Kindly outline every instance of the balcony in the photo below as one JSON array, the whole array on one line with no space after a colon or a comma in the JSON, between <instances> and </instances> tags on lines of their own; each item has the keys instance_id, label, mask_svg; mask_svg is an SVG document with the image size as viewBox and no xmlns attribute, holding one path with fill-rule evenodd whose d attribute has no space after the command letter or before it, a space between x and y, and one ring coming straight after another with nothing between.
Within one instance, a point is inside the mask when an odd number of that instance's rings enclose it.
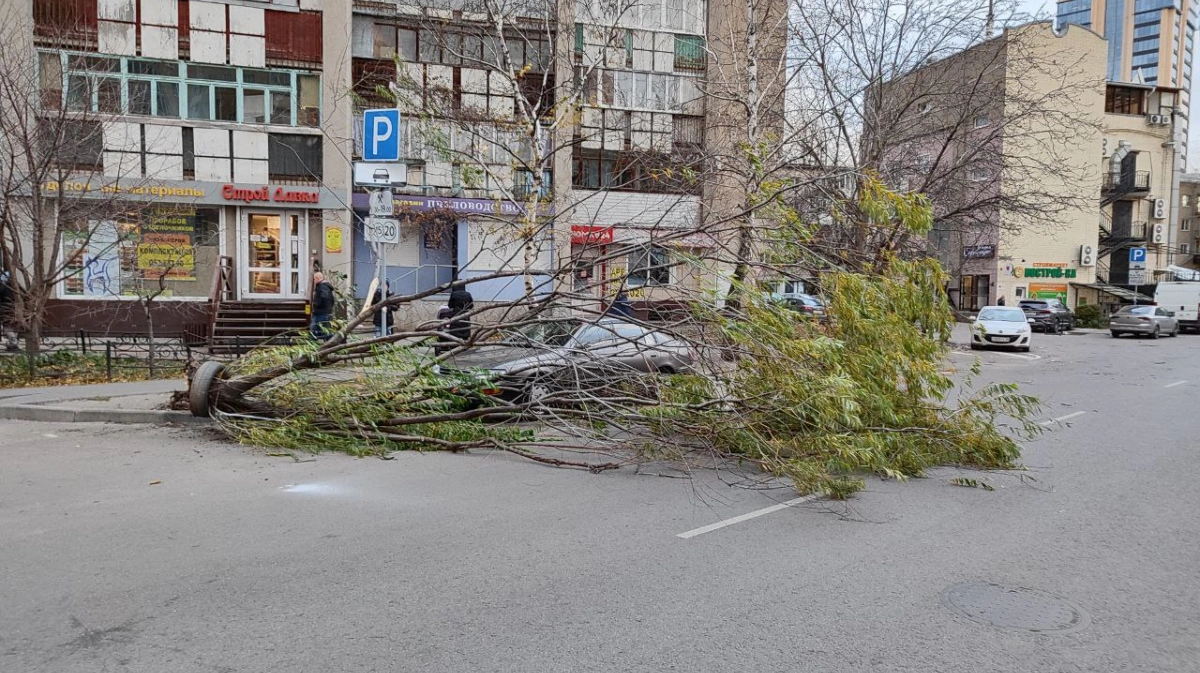
<instances>
[{"instance_id":1,"label":"balcony","mask_svg":"<svg viewBox=\"0 0 1200 673\"><path fill-rule=\"evenodd\" d=\"M1150 192L1150 171L1137 171L1135 172L1118 174L1106 173L1103 178L1101 193L1102 198L1101 205L1106 205L1118 200L1130 197L1142 197Z\"/></svg>"}]
</instances>

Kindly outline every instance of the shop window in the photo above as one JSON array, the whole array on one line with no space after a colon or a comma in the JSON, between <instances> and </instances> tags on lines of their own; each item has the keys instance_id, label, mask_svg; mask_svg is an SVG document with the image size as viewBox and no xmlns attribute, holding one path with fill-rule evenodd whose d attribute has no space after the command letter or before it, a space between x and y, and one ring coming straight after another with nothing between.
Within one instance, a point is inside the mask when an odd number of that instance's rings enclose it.
<instances>
[{"instance_id":1,"label":"shop window","mask_svg":"<svg viewBox=\"0 0 1200 673\"><path fill-rule=\"evenodd\" d=\"M218 233L221 209L167 205L156 205L128 211L114 210L100 214L91 209L77 217L65 212L61 253L66 265L65 278L60 288L60 295L65 297L107 299L137 296L147 290L156 291L164 287L170 296L205 297L219 253Z\"/></svg>"},{"instance_id":2,"label":"shop window","mask_svg":"<svg viewBox=\"0 0 1200 673\"><path fill-rule=\"evenodd\" d=\"M649 245L630 254L627 279L627 283L631 287L666 285L670 284L670 265L668 252L664 247Z\"/></svg>"},{"instance_id":3,"label":"shop window","mask_svg":"<svg viewBox=\"0 0 1200 673\"><path fill-rule=\"evenodd\" d=\"M268 144L268 169L271 179L297 179L318 180L322 179L322 137L316 135L270 134Z\"/></svg>"},{"instance_id":4,"label":"shop window","mask_svg":"<svg viewBox=\"0 0 1200 673\"><path fill-rule=\"evenodd\" d=\"M960 306L961 310L976 311L988 304L990 281L990 275L965 275L960 278Z\"/></svg>"}]
</instances>

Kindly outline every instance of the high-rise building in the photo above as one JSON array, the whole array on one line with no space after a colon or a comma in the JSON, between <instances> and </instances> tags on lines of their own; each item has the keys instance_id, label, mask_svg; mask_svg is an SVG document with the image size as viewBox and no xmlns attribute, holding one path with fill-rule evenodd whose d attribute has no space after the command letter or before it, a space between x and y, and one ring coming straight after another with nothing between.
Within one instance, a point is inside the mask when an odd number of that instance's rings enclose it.
<instances>
[{"instance_id":1,"label":"high-rise building","mask_svg":"<svg viewBox=\"0 0 1200 673\"><path fill-rule=\"evenodd\" d=\"M1073 24L1084 26L1105 37L1108 42L1107 77L1110 82L1147 84L1162 88L1180 90L1180 105L1177 110L1179 138L1183 151L1179 157L1186 157L1187 135L1195 32L1199 19L1200 3L1193 0L1059 0L1057 7L1057 25Z\"/></svg>"}]
</instances>

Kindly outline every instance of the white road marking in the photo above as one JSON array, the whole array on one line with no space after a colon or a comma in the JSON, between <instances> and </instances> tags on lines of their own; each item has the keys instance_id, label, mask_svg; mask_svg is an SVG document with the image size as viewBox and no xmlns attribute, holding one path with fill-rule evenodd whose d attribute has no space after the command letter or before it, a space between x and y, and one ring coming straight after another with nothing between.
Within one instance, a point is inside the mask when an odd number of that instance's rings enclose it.
<instances>
[{"instance_id":1,"label":"white road marking","mask_svg":"<svg viewBox=\"0 0 1200 673\"><path fill-rule=\"evenodd\" d=\"M986 351L986 352L1022 360L1030 361L1042 359L1040 355L1011 353L999 351ZM980 351L964 351L952 350L951 353L975 357L979 355Z\"/></svg>"},{"instance_id":2,"label":"white road marking","mask_svg":"<svg viewBox=\"0 0 1200 673\"><path fill-rule=\"evenodd\" d=\"M1187 383L1189 381L1183 380L1166 385L1164 388L1171 388L1182 385Z\"/></svg>"},{"instance_id":3,"label":"white road marking","mask_svg":"<svg viewBox=\"0 0 1200 673\"><path fill-rule=\"evenodd\" d=\"M1070 414L1040 422L1039 424L1046 426L1062 422L1086 414L1086 411L1079 411Z\"/></svg>"},{"instance_id":4,"label":"white road marking","mask_svg":"<svg viewBox=\"0 0 1200 673\"><path fill-rule=\"evenodd\" d=\"M676 535L680 538L688 539L716 530L793 506L815 499L818 495L812 494L767 507L688 531Z\"/></svg>"}]
</instances>

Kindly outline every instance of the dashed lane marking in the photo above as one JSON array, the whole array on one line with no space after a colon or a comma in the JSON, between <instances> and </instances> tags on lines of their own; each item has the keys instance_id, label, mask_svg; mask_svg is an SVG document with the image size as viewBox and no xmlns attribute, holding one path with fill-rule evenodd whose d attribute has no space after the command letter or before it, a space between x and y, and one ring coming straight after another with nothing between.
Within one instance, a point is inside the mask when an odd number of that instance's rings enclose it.
<instances>
[{"instance_id":1,"label":"dashed lane marking","mask_svg":"<svg viewBox=\"0 0 1200 673\"><path fill-rule=\"evenodd\" d=\"M1164 388L1171 388L1179 386L1187 383L1188 381L1185 380L1181 380L1164 386Z\"/></svg>"},{"instance_id":2,"label":"dashed lane marking","mask_svg":"<svg viewBox=\"0 0 1200 673\"><path fill-rule=\"evenodd\" d=\"M688 539L729 526L809 501L814 499L818 496L814 494L794 499L747 513L698 528L677 534L678 538Z\"/></svg>"}]
</instances>

